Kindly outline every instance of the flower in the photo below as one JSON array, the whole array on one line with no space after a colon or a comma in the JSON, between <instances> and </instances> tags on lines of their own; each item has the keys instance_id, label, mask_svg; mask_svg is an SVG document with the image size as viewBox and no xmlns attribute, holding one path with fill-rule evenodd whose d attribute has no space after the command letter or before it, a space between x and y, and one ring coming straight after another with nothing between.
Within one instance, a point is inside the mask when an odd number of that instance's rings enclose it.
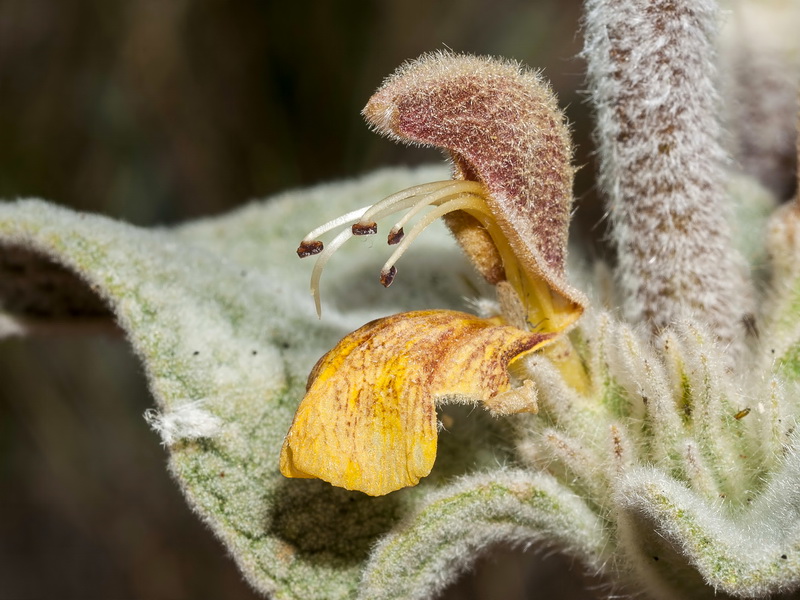
<instances>
[{"instance_id":1,"label":"flower","mask_svg":"<svg viewBox=\"0 0 800 600\"><path fill-rule=\"evenodd\" d=\"M290 193L219 218L154 232L32 200L0 204L0 336L94 323L113 314L142 363L159 412L147 414L170 454L169 465L192 507L223 541L254 588L284 599L379 600L434 597L495 544L559 550L600 580L601 594L676 599L788 597L800 588L800 197L776 210L777 199L746 173L756 172L775 191L797 175L780 138L772 136L767 155L748 141L731 162L722 143L732 134L739 140L764 140L764 118L789 131L797 112L775 104L776 92L796 94L797 51L752 72L779 31L793 34L799 3L751 4L761 19L746 13L728 21L734 28L737 94L718 94L714 36L721 13L713 0L586 0L585 53L597 126L598 188L606 196L614 279L601 258L572 262L575 276L596 282L597 299L565 337L574 310L546 311L547 294L559 298L560 270L549 282L503 222L502 211L491 207L503 193L484 161L464 156L481 145L502 156L504 139L490 129L515 114L507 100L482 121L469 112L435 111L438 96L420 73L378 110L378 126L399 138L434 144L432 128L460 131L466 150L445 142L457 168L455 181L419 187L431 171L391 169L359 179ZM390 316L351 334L320 362L311 379L346 386L344 396L319 393L292 432L300 434L285 460L303 476L315 476L294 452L316 443L342 446L309 452L311 463L357 449L371 473L374 494L391 486L390 471L411 484L433 457L435 434L415 445L435 402L448 399L481 402L495 413L539 410L506 424L479 411L439 447L435 476L411 493L374 499L316 482L300 485L281 476L276 462L310 363L334 344L328 335L353 314L344 309L322 328L303 306L305 282L284 259L323 206L337 213L374 200L375 189L390 190L417 185L392 207L414 211L419 202L435 211L461 193L475 195L443 218L474 225L466 249L498 293L498 308L479 317L441 310ZM386 422L411 424L410 445L394 445L395 465L356 446L346 418L371 418L378 411L343 413L334 399L350 398L352 374L362 378L355 396L360 408L382 409ZM442 282L458 280L459 270L432 276L422 268L416 286L452 299ZM366 235L376 229L361 210L336 221ZM732 103L754 112L755 118L731 119L721 128L720 109ZM383 450L390 429L350 429ZM304 239L300 252L326 254L317 233ZM452 121L456 113L475 123L473 130ZM501 77L490 88L501 94L510 83ZM432 249L448 242L431 232ZM434 121L420 123L412 106ZM493 69L479 63L469 76ZM516 150L532 143L519 135ZM798 36L783 40L797 49Z\"/></svg>"},{"instance_id":2,"label":"flower","mask_svg":"<svg viewBox=\"0 0 800 600\"><path fill-rule=\"evenodd\" d=\"M320 360L310 374L306 392L282 447L280 469L286 477L317 477L344 488L378 496L416 483L432 469L436 454L437 432L435 405L437 401L480 402L495 414L537 410L533 384L508 377L518 359L548 346L578 388L581 384L581 368L562 336L582 314L586 300L565 281L567 230L572 202L571 147L565 121L548 86L537 75L512 62L435 52L403 66L372 97L362 113L375 130L399 141L444 148L453 162L453 179L409 188L390 196L371 207L354 211L312 230L296 250L300 257L318 255L310 283L319 314L321 270L336 250L351 237L377 234L377 220L399 211L408 210L388 232L388 243L398 247L381 270L380 283L389 287L397 273L395 263L413 241L431 222L442 217L477 270L497 291L499 314L484 319L456 311L434 310L405 313L374 321L350 334ZM327 247L317 237L350 223ZM405 234L405 225L427 207L433 208Z\"/></svg>"}]
</instances>

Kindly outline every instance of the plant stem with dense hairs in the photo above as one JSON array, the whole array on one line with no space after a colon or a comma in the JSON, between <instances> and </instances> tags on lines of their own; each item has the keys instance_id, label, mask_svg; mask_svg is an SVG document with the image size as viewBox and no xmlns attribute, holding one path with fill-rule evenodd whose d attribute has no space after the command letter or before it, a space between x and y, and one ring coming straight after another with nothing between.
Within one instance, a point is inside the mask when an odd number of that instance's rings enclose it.
<instances>
[{"instance_id":1,"label":"plant stem with dense hairs","mask_svg":"<svg viewBox=\"0 0 800 600\"><path fill-rule=\"evenodd\" d=\"M591 93L597 115L596 134L600 159L600 180L608 200L613 236L618 253L618 275L626 316L634 322L647 322L656 331L684 318L694 318L709 324L722 343L741 339L752 300L744 276L742 263L732 246L725 204L724 168L727 158L720 145L721 129L717 118L719 101L714 85L715 73L713 40L718 16L715 3L709 0L587 0L585 20L585 49Z\"/></svg>"}]
</instances>

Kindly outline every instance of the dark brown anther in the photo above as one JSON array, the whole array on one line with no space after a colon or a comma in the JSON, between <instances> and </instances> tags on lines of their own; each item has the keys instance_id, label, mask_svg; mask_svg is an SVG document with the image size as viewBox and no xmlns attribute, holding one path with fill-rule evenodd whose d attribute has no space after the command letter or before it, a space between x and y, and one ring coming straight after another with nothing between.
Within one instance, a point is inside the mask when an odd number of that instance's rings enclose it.
<instances>
[{"instance_id":1,"label":"dark brown anther","mask_svg":"<svg viewBox=\"0 0 800 600\"><path fill-rule=\"evenodd\" d=\"M365 235L369 235L377 233L377 223L373 222L364 224L360 223L356 223L352 225L352 231L353 235L360 236Z\"/></svg>"},{"instance_id":2,"label":"dark brown anther","mask_svg":"<svg viewBox=\"0 0 800 600\"><path fill-rule=\"evenodd\" d=\"M389 287L393 281L396 275L397 271L396 266L391 266L388 271L381 271L380 280L381 284L385 287Z\"/></svg>"},{"instance_id":3,"label":"dark brown anther","mask_svg":"<svg viewBox=\"0 0 800 600\"><path fill-rule=\"evenodd\" d=\"M319 254L323 250L324 246L322 242L317 240L310 241L302 241L296 251L298 256L301 258L304 258L313 255Z\"/></svg>"},{"instance_id":4,"label":"dark brown anther","mask_svg":"<svg viewBox=\"0 0 800 600\"><path fill-rule=\"evenodd\" d=\"M389 232L387 241L389 245L395 245L399 243L404 237L404 232L402 227L398 230L394 230L394 229Z\"/></svg>"}]
</instances>

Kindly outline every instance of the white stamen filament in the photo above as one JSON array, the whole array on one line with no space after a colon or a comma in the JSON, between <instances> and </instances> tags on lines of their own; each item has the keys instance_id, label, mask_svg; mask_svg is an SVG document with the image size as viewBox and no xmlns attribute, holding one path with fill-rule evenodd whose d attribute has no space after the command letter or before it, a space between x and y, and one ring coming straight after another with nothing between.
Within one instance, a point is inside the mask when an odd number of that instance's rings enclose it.
<instances>
[{"instance_id":1,"label":"white stamen filament","mask_svg":"<svg viewBox=\"0 0 800 600\"><path fill-rule=\"evenodd\" d=\"M365 224L397 211L414 205L417 201L412 198L426 195L459 183L465 183L451 180L434 182L410 187L395 193L381 200L368 209L360 218L359 223Z\"/></svg>"},{"instance_id":2,"label":"white stamen filament","mask_svg":"<svg viewBox=\"0 0 800 600\"><path fill-rule=\"evenodd\" d=\"M487 211L485 201L482 196L470 193L460 195L439 205L428 213L406 234L393 253L382 268L381 273L387 273L395 263L411 244L422 232L426 228L439 218L448 213L458 210L466 210L488 214Z\"/></svg>"},{"instance_id":3,"label":"white stamen filament","mask_svg":"<svg viewBox=\"0 0 800 600\"><path fill-rule=\"evenodd\" d=\"M364 207L354 210L335 218L316 228L310 232L303 238L302 242L309 242L317 240L318 237L329 231L358 219L358 220L362 220L364 214L372 207L369 205Z\"/></svg>"},{"instance_id":4,"label":"white stamen filament","mask_svg":"<svg viewBox=\"0 0 800 600\"><path fill-rule=\"evenodd\" d=\"M396 232L405 226L410 220L416 216L426 207L432 205L443 205L449 198L463 194L467 194L480 195L484 189L482 185L476 182L459 182L459 185L445 187L422 198L393 226L391 231Z\"/></svg>"},{"instance_id":5,"label":"white stamen filament","mask_svg":"<svg viewBox=\"0 0 800 600\"><path fill-rule=\"evenodd\" d=\"M326 263L337 249L353 236L352 232L349 228L340 232L324 249L318 256L312 271L311 280L311 291L314 298L317 315L321 319L321 304L319 286L322 272Z\"/></svg>"},{"instance_id":6,"label":"white stamen filament","mask_svg":"<svg viewBox=\"0 0 800 600\"><path fill-rule=\"evenodd\" d=\"M305 244L318 241L319 236L350 223L366 226L391 214L410 208L409 212L402 217L392 229L395 233L425 208L433 205L437 207L422 218L401 241L383 268L382 273L386 273L426 227L445 214L457 210L467 210L473 213L488 214L484 199L485 189L482 184L472 181L456 181L451 180L430 183L411 187L391 195L370 207L365 207L351 211L314 229L301 241ZM310 285L315 304L317 315L321 316L320 282L323 269L332 255L348 240L354 236L351 227L347 227L336 236L318 255L312 271Z\"/></svg>"}]
</instances>

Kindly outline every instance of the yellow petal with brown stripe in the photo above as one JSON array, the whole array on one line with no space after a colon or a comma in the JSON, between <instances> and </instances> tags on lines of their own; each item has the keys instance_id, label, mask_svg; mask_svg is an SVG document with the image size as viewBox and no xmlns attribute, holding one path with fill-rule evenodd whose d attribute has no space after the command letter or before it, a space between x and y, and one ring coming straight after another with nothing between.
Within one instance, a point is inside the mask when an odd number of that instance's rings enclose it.
<instances>
[{"instance_id":1,"label":"yellow petal with brown stripe","mask_svg":"<svg viewBox=\"0 0 800 600\"><path fill-rule=\"evenodd\" d=\"M456 311L433 310L404 313L371 322L345 337L336 347L320 359L310 375L306 395L300 405L284 442L280 459L280 471L287 477L319 478L341 487L379 496L416 483L429 473L435 460L438 434L435 404L436 397L453 395L482 401L508 390L510 385L507 369L511 361L546 344L554 336L529 332L501 324L500 319L483 319Z\"/></svg>"}]
</instances>

